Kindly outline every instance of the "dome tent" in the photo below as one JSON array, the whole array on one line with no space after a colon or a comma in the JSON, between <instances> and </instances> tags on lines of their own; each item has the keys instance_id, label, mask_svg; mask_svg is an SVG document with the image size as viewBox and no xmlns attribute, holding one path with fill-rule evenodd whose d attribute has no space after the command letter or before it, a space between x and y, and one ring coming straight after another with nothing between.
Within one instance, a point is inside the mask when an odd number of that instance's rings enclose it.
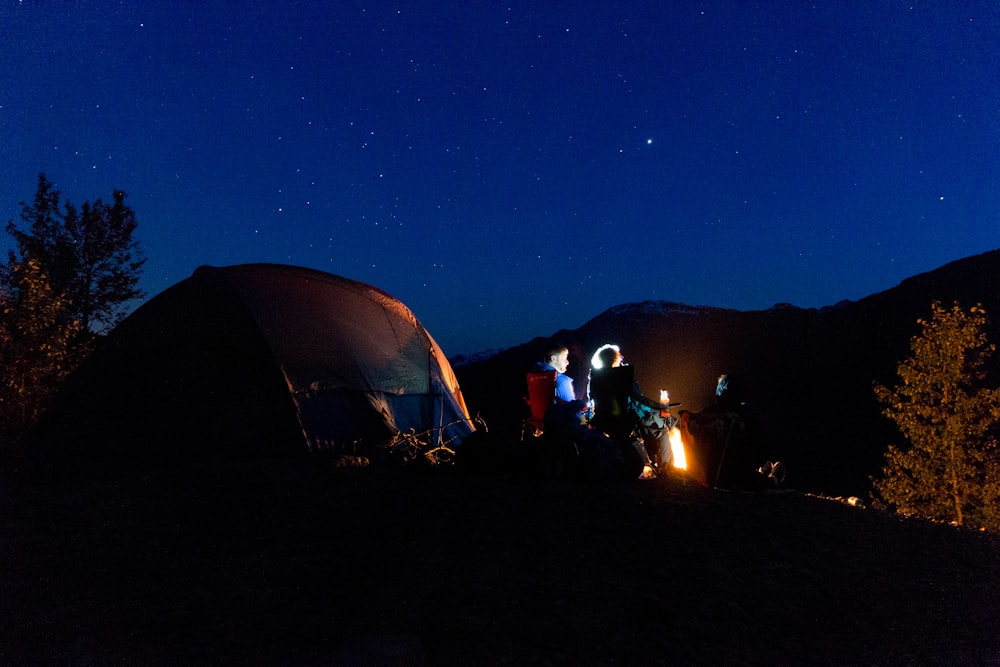
<instances>
[{"instance_id":1,"label":"dome tent","mask_svg":"<svg viewBox=\"0 0 1000 667\"><path fill-rule=\"evenodd\" d=\"M405 304L372 286L318 271L285 265L250 264L218 268L201 267L189 278L163 291L126 318L68 381L35 432L41 454L66 460L108 459L145 462L186 457L201 459L282 455L298 452L368 453L399 432L428 432L435 442L459 440L473 430L457 380L443 352Z\"/></svg>"}]
</instances>

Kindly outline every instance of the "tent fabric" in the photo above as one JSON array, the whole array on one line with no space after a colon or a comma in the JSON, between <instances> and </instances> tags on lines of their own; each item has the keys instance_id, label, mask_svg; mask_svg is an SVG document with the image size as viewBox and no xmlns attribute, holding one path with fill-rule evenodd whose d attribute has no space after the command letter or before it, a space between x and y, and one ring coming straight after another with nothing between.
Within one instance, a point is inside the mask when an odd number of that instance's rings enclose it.
<instances>
[{"instance_id":1,"label":"tent fabric","mask_svg":"<svg viewBox=\"0 0 1000 667\"><path fill-rule=\"evenodd\" d=\"M434 442L457 442L474 430L458 382L442 350L409 309L398 300L370 285L314 270L275 264L249 264L225 267L199 267L192 276L154 297L122 322L61 392L40 429L48 441L77 442L132 454L149 442L177 453L222 455L247 448L274 455L272 444L296 430L309 452L360 453L386 443L398 432L428 434Z\"/></svg>"},{"instance_id":2,"label":"tent fabric","mask_svg":"<svg viewBox=\"0 0 1000 667\"><path fill-rule=\"evenodd\" d=\"M455 375L441 349L404 304L375 287L322 272L274 265L244 265L221 269L199 268L200 273L219 271L248 307L279 364L299 413L306 439L313 450L334 449L350 443L349 439L372 435L377 425L361 428L361 423L378 414L389 433L434 430L438 437L469 432L469 415ZM344 413L359 415L354 423L343 418Z\"/></svg>"}]
</instances>

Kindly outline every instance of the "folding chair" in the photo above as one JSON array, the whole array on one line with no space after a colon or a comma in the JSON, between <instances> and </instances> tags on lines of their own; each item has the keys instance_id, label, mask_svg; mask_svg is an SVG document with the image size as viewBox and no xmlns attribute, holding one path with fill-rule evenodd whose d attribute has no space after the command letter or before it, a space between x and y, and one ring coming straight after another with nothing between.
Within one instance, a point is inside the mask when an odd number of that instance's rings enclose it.
<instances>
[{"instance_id":1,"label":"folding chair","mask_svg":"<svg viewBox=\"0 0 1000 667\"><path fill-rule=\"evenodd\" d=\"M546 410L553 404L556 393L556 384L557 370L530 372L526 376L528 394L525 398L531 412L526 420L526 431L529 426L534 430L536 438L543 433Z\"/></svg>"},{"instance_id":2,"label":"folding chair","mask_svg":"<svg viewBox=\"0 0 1000 667\"><path fill-rule=\"evenodd\" d=\"M634 369L629 365L610 368L592 369L590 380L590 395L594 402L594 416L590 425L617 440L631 437L634 425L634 417L628 413L628 400L634 389Z\"/></svg>"}]
</instances>

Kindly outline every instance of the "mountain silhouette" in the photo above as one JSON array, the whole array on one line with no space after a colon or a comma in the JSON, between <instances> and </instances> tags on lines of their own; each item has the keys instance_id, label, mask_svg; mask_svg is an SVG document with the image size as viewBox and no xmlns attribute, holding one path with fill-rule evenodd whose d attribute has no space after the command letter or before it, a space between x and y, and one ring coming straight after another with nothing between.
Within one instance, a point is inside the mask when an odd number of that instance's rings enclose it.
<instances>
[{"instance_id":1,"label":"mountain silhouette","mask_svg":"<svg viewBox=\"0 0 1000 667\"><path fill-rule=\"evenodd\" d=\"M681 410L700 411L712 404L717 376L726 373L740 383L745 398L762 422L768 452L788 465L787 485L805 491L835 495L868 495L871 476L879 474L887 444L905 444L894 424L882 416L873 394L873 383L895 386L897 364L909 355L910 339L921 332L917 319L930 317L932 301L969 307L981 303L988 317L987 333L991 341L1000 341L1000 249L960 260L903 281L898 286L856 301L847 301L815 310L781 304L764 311L743 311L651 301L614 306L575 330L564 330L482 358L452 360L471 412L481 416L495 437L511 441L518 439L525 412L525 373L553 342L570 348L570 369L579 396L585 396L590 356L603 343L619 344L645 395L658 398L660 388L669 390L671 400L683 402ZM992 358L986 383L994 387L1000 380L1000 357Z\"/></svg>"}]
</instances>

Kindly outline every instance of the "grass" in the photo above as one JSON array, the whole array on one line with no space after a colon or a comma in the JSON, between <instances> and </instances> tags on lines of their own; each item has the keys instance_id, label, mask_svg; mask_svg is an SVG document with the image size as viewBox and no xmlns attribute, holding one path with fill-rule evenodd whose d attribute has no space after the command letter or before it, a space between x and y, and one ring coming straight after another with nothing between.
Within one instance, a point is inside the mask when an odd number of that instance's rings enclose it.
<instances>
[{"instance_id":1,"label":"grass","mask_svg":"<svg viewBox=\"0 0 1000 667\"><path fill-rule=\"evenodd\" d=\"M896 518L793 492L740 494L700 489L673 479L594 485L511 476L475 477L448 470L341 469L279 465L160 473L151 477L54 487L4 477L0 534L0 663L7 665L200 664L656 665L681 664L917 665L1000 664L1000 540L995 536Z\"/></svg>"}]
</instances>

